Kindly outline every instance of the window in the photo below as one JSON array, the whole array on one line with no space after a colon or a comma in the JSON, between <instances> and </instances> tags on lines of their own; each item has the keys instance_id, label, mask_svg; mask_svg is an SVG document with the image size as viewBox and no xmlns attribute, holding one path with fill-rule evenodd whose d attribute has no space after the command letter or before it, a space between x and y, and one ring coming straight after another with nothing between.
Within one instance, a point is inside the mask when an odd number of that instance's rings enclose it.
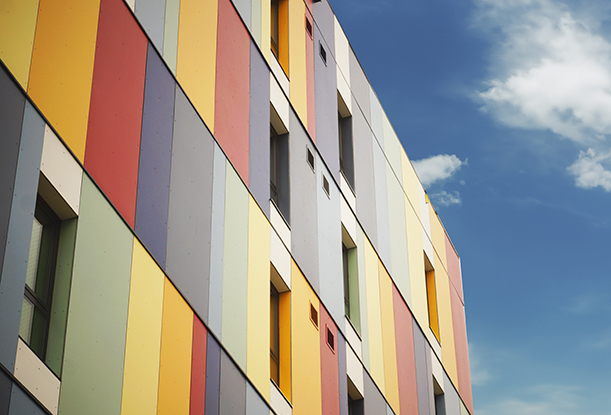
<instances>
[{"instance_id":1,"label":"window","mask_svg":"<svg viewBox=\"0 0 611 415\"><path fill-rule=\"evenodd\" d=\"M270 263L270 379L286 397L290 400L291 386L291 357L290 334L290 292L284 281L274 266Z\"/></svg>"},{"instance_id":2,"label":"window","mask_svg":"<svg viewBox=\"0 0 611 415\"><path fill-rule=\"evenodd\" d=\"M283 69L286 75L288 76L288 0L271 0L271 25L270 29L271 35L271 50Z\"/></svg>"},{"instance_id":3,"label":"window","mask_svg":"<svg viewBox=\"0 0 611 415\"><path fill-rule=\"evenodd\" d=\"M335 337L333 333L329 327L327 325L326 330L326 342L327 344L334 353L335 351Z\"/></svg>"},{"instance_id":4,"label":"window","mask_svg":"<svg viewBox=\"0 0 611 415\"><path fill-rule=\"evenodd\" d=\"M358 279L357 270L357 250L354 243L342 225L342 258L343 270L344 296L345 314L357 332L357 334L360 330L359 299Z\"/></svg>"},{"instance_id":5,"label":"window","mask_svg":"<svg viewBox=\"0 0 611 415\"><path fill-rule=\"evenodd\" d=\"M279 368L280 370L279 357L280 353L279 346L279 339L280 335L279 330L279 294L274 285L270 283L271 288L270 292L270 377L278 386L280 377Z\"/></svg>"},{"instance_id":6,"label":"window","mask_svg":"<svg viewBox=\"0 0 611 415\"><path fill-rule=\"evenodd\" d=\"M348 396L348 415L364 415L364 402L363 397L352 381L349 375L347 378Z\"/></svg>"},{"instance_id":7,"label":"window","mask_svg":"<svg viewBox=\"0 0 611 415\"><path fill-rule=\"evenodd\" d=\"M44 361L46 356L46 349L50 318L57 253L59 242L60 220L42 198L38 197L33 224L30 245L20 327L20 335L23 341Z\"/></svg>"},{"instance_id":8,"label":"window","mask_svg":"<svg viewBox=\"0 0 611 415\"><path fill-rule=\"evenodd\" d=\"M426 282L427 298L429 322L430 329L434 334L437 340L440 341L437 303L436 294L435 272L426 254L424 255Z\"/></svg>"},{"instance_id":9,"label":"window","mask_svg":"<svg viewBox=\"0 0 611 415\"><path fill-rule=\"evenodd\" d=\"M312 152L308 147L307 149L307 162L314 172L315 170L315 161L314 156Z\"/></svg>"},{"instance_id":10,"label":"window","mask_svg":"<svg viewBox=\"0 0 611 415\"><path fill-rule=\"evenodd\" d=\"M322 43L319 42L319 50L320 56L323 61L324 64L327 65L327 56L326 51L323 46Z\"/></svg>"},{"instance_id":11,"label":"window","mask_svg":"<svg viewBox=\"0 0 611 415\"><path fill-rule=\"evenodd\" d=\"M330 186L328 180L324 174L323 173L323 177L322 184L323 188L327 196L330 197Z\"/></svg>"},{"instance_id":12,"label":"window","mask_svg":"<svg viewBox=\"0 0 611 415\"><path fill-rule=\"evenodd\" d=\"M310 320L314 325L318 330L318 311L315 306L311 303L310 304Z\"/></svg>"},{"instance_id":13,"label":"window","mask_svg":"<svg viewBox=\"0 0 611 415\"><path fill-rule=\"evenodd\" d=\"M433 376L434 391L435 411L435 415L446 415L445 398L444 392L435 378Z\"/></svg>"},{"instance_id":14,"label":"window","mask_svg":"<svg viewBox=\"0 0 611 415\"><path fill-rule=\"evenodd\" d=\"M290 224L290 195L289 172L289 136L288 132L282 123L273 106L271 106L270 135L270 199L275 205L287 223Z\"/></svg>"},{"instance_id":15,"label":"window","mask_svg":"<svg viewBox=\"0 0 611 415\"><path fill-rule=\"evenodd\" d=\"M339 148L340 170L346 180L352 189L354 189L354 174L353 151L352 128L352 118L347 106L339 92L338 93L338 132Z\"/></svg>"}]
</instances>

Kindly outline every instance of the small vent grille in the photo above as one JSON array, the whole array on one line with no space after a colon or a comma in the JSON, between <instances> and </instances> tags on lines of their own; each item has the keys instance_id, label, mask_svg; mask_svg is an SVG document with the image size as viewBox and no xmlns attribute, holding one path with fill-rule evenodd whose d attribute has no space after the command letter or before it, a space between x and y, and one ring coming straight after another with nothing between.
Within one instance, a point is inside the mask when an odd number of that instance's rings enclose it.
<instances>
[{"instance_id":1,"label":"small vent grille","mask_svg":"<svg viewBox=\"0 0 611 415\"><path fill-rule=\"evenodd\" d=\"M326 327L326 340L329 347L330 347L333 352L335 351L335 345L334 336L329 327Z\"/></svg>"},{"instance_id":2,"label":"small vent grille","mask_svg":"<svg viewBox=\"0 0 611 415\"><path fill-rule=\"evenodd\" d=\"M327 55L325 50L321 43L319 43L320 55L325 65L327 65Z\"/></svg>"},{"instance_id":3,"label":"small vent grille","mask_svg":"<svg viewBox=\"0 0 611 415\"><path fill-rule=\"evenodd\" d=\"M312 24L308 18L306 17L305 21L305 25L307 33L308 33L311 38L313 37L313 29Z\"/></svg>"},{"instance_id":4,"label":"small vent grille","mask_svg":"<svg viewBox=\"0 0 611 415\"><path fill-rule=\"evenodd\" d=\"M323 188L328 196L330 197L330 188L329 183L326 177L323 174Z\"/></svg>"},{"instance_id":5,"label":"small vent grille","mask_svg":"<svg viewBox=\"0 0 611 415\"><path fill-rule=\"evenodd\" d=\"M310 166L312 169L313 170L315 169L314 160L314 156L310 149L308 147L307 152L307 161Z\"/></svg>"},{"instance_id":6,"label":"small vent grille","mask_svg":"<svg viewBox=\"0 0 611 415\"><path fill-rule=\"evenodd\" d=\"M318 327L318 312L314 305L311 302L310 305L310 319L317 329Z\"/></svg>"}]
</instances>

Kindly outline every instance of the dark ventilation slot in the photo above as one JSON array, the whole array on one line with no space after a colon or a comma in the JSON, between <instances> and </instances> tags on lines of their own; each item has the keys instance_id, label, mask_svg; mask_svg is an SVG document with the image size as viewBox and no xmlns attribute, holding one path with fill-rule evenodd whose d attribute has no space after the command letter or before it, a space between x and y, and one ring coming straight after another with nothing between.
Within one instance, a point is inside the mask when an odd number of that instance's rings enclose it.
<instances>
[{"instance_id":1,"label":"dark ventilation slot","mask_svg":"<svg viewBox=\"0 0 611 415\"><path fill-rule=\"evenodd\" d=\"M308 33L311 38L313 37L313 29L312 24L308 18L306 17L305 21L305 25L307 33Z\"/></svg>"},{"instance_id":2,"label":"dark ventilation slot","mask_svg":"<svg viewBox=\"0 0 611 415\"><path fill-rule=\"evenodd\" d=\"M325 191L328 197L330 197L330 188L329 183L326 177L323 174L323 188Z\"/></svg>"},{"instance_id":3,"label":"dark ventilation slot","mask_svg":"<svg viewBox=\"0 0 611 415\"><path fill-rule=\"evenodd\" d=\"M307 149L307 161L313 171L315 170L314 157L313 153L312 152L308 147Z\"/></svg>"},{"instance_id":4,"label":"dark ventilation slot","mask_svg":"<svg viewBox=\"0 0 611 415\"><path fill-rule=\"evenodd\" d=\"M331 331L327 325L326 330L326 342L333 352L335 352L335 341L333 333Z\"/></svg>"},{"instance_id":5,"label":"dark ventilation slot","mask_svg":"<svg viewBox=\"0 0 611 415\"><path fill-rule=\"evenodd\" d=\"M320 53L320 55L325 65L327 65L327 55L325 50L322 44L323 43L319 43Z\"/></svg>"},{"instance_id":6,"label":"dark ventilation slot","mask_svg":"<svg viewBox=\"0 0 611 415\"><path fill-rule=\"evenodd\" d=\"M318 312L314 305L311 302L310 304L310 319L315 326L317 329L318 327Z\"/></svg>"}]
</instances>

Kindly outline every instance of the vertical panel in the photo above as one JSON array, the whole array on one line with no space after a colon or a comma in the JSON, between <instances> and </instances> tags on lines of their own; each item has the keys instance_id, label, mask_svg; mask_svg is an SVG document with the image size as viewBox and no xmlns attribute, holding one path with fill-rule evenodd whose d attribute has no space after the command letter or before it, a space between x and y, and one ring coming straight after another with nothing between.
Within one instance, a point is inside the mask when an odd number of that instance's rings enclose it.
<instances>
[{"instance_id":1,"label":"vertical panel","mask_svg":"<svg viewBox=\"0 0 611 415\"><path fill-rule=\"evenodd\" d=\"M165 21L164 32L163 57L168 66L173 74L176 75L177 71L178 36L179 30L180 0L166 0L165 7Z\"/></svg>"},{"instance_id":2,"label":"vertical panel","mask_svg":"<svg viewBox=\"0 0 611 415\"><path fill-rule=\"evenodd\" d=\"M257 393L253 387L247 381L246 386L246 415L270 415L270 409L262 398Z\"/></svg>"},{"instance_id":3,"label":"vertical panel","mask_svg":"<svg viewBox=\"0 0 611 415\"><path fill-rule=\"evenodd\" d=\"M460 415L460 402L459 397L450 380L444 372L444 382L445 388L444 392L445 404L445 415Z\"/></svg>"},{"instance_id":4,"label":"vertical panel","mask_svg":"<svg viewBox=\"0 0 611 415\"><path fill-rule=\"evenodd\" d=\"M370 98L370 85L364 72L353 50L350 49L350 84L352 92L356 100L357 106L353 105L353 109L360 107L363 115L367 121L368 124L371 125L370 118L370 106L369 102ZM378 139L382 141L380 136Z\"/></svg>"},{"instance_id":5,"label":"vertical panel","mask_svg":"<svg viewBox=\"0 0 611 415\"><path fill-rule=\"evenodd\" d=\"M442 349L442 355L443 365L446 371L454 383L458 383L456 359L456 353L454 337L454 331L452 317L452 309L450 293L452 289L450 283L449 278L444 268L437 270L435 275L437 296L439 319L440 338Z\"/></svg>"},{"instance_id":6,"label":"vertical panel","mask_svg":"<svg viewBox=\"0 0 611 415\"><path fill-rule=\"evenodd\" d=\"M146 64L147 40L125 3L120 0L101 0L100 15L91 97L85 156L85 167L129 224L134 227L143 100Z\"/></svg>"},{"instance_id":7,"label":"vertical panel","mask_svg":"<svg viewBox=\"0 0 611 415\"><path fill-rule=\"evenodd\" d=\"M291 80L290 87L290 100L298 115L303 122L307 129L308 118L307 113L307 85L306 62L306 40L305 19L305 3L301 0L289 0L288 16L289 54L289 79Z\"/></svg>"},{"instance_id":8,"label":"vertical panel","mask_svg":"<svg viewBox=\"0 0 611 415\"><path fill-rule=\"evenodd\" d=\"M310 136L315 143L316 140L316 122L315 75L315 46L313 38L313 33L311 36L306 30L305 41L305 54L307 97L307 120L306 125ZM306 16L314 28L314 20L309 8L305 8Z\"/></svg>"},{"instance_id":9,"label":"vertical panel","mask_svg":"<svg viewBox=\"0 0 611 415\"><path fill-rule=\"evenodd\" d=\"M193 345L192 350L191 373L190 406L190 415L204 415L205 411L206 383L207 340L207 331L201 320L194 314L193 323Z\"/></svg>"},{"instance_id":10,"label":"vertical panel","mask_svg":"<svg viewBox=\"0 0 611 415\"><path fill-rule=\"evenodd\" d=\"M9 407L12 385L13 384L12 379L8 377L3 370L0 370L0 415L8 415L9 411Z\"/></svg>"},{"instance_id":11,"label":"vertical panel","mask_svg":"<svg viewBox=\"0 0 611 415\"><path fill-rule=\"evenodd\" d=\"M248 231L248 281L247 304L247 374L250 380L263 396L269 401L270 397L269 381L270 375L269 357L270 349L270 337L265 334L270 332L270 303L269 299L270 281L270 256L271 236L269 223L253 199L249 196Z\"/></svg>"},{"instance_id":12,"label":"vertical panel","mask_svg":"<svg viewBox=\"0 0 611 415\"><path fill-rule=\"evenodd\" d=\"M293 410L293 415L321 415L321 378L320 335L317 329L310 320L310 304L319 309L318 299L299 270L294 262L292 262L292 306L291 311L292 331L293 392L292 396Z\"/></svg>"},{"instance_id":13,"label":"vertical panel","mask_svg":"<svg viewBox=\"0 0 611 415\"><path fill-rule=\"evenodd\" d=\"M322 415L339 415L340 409L339 392L339 367L337 350L338 346L337 341L338 336L337 329L333 321L322 304L319 306L320 334L320 361L321 383L321 397ZM327 343L327 330L330 330L333 337L333 350Z\"/></svg>"},{"instance_id":14,"label":"vertical panel","mask_svg":"<svg viewBox=\"0 0 611 415\"><path fill-rule=\"evenodd\" d=\"M22 87L27 90L37 17L38 13L39 0L24 0L20 1L4 1L0 6L0 58L15 77Z\"/></svg>"},{"instance_id":15,"label":"vertical panel","mask_svg":"<svg viewBox=\"0 0 611 415\"><path fill-rule=\"evenodd\" d=\"M456 352L456 360L458 376L458 389L461 397L468 407L471 413L473 413L473 407L469 361L468 347L467 340L466 331L465 310L456 290L451 290L452 314Z\"/></svg>"},{"instance_id":16,"label":"vertical panel","mask_svg":"<svg viewBox=\"0 0 611 415\"><path fill-rule=\"evenodd\" d=\"M445 237L445 248L447 263L447 268L448 274L450 278L451 284L456 291L459 296L460 300L464 303L460 260L458 255L446 232Z\"/></svg>"},{"instance_id":17,"label":"vertical panel","mask_svg":"<svg viewBox=\"0 0 611 415\"><path fill-rule=\"evenodd\" d=\"M150 43L148 48L141 137L135 226L135 230L139 237L158 262L164 269L166 258L170 171L174 110L175 81Z\"/></svg>"},{"instance_id":18,"label":"vertical panel","mask_svg":"<svg viewBox=\"0 0 611 415\"><path fill-rule=\"evenodd\" d=\"M39 172L45 124L34 108L26 101L19 145L19 151L12 197L10 204L10 220L7 232L6 248L4 252L4 259L1 270L3 277L0 283L0 332L3 340L0 344L0 362L12 372L17 348L17 340L19 333L20 319L27 268L28 257L38 186Z\"/></svg>"},{"instance_id":19,"label":"vertical panel","mask_svg":"<svg viewBox=\"0 0 611 415\"><path fill-rule=\"evenodd\" d=\"M251 0L251 22L250 29L251 35L256 44L263 50L262 46L261 41L262 17L262 0Z\"/></svg>"},{"instance_id":20,"label":"vertical panel","mask_svg":"<svg viewBox=\"0 0 611 415\"><path fill-rule=\"evenodd\" d=\"M230 0L219 0L218 11L219 15L217 59L216 64L216 80L214 133L217 140L245 183L249 184L249 126L250 104L249 92L250 76L250 39L248 33L232 5Z\"/></svg>"},{"instance_id":21,"label":"vertical panel","mask_svg":"<svg viewBox=\"0 0 611 415\"><path fill-rule=\"evenodd\" d=\"M208 326L216 336L220 337L222 329L222 294L223 290L224 246L225 211L226 165L227 161L219 146L215 142L214 147L214 161L212 207L211 230L210 279L209 292L214 293L210 298L209 303Z\"/></svg>"},{"instance_id":22,"label":"vertical panel","mask_svg":"<svg viewBox=\"0 0 611 415\"><path fill-rule=\"evenodd\" d=\"M168 220L168 235L166 263L166 272L200 317L206 322L208 307L208 288L210 244L213 153L213 139L182 92L176 88L176 99L171 168L170 193Z\"/></svg>"},{"instance_id":23,"label":"vertical panel","mask_svg":"<svg viewBox=\"0 0 611 415\"><path fill-rule=\"evenodd\" d=\"M190 403L192 346L193 326L193 313L187 304L169 280L165 278L163 309L163 321L161 343L161 350L159 374L159 388L158 415L189 415Z\"/></svg>"},{"instance_id":24,"label":"vertical panel","mask_svg":"<svg viewBox=\"0 0 611 415\"><path fill-rule=\"evenodd\" d=\"M365 264L366 282L367 304L368 335L369 365L368 369L375 381L383 392L385 389L384 364L384 355L382 339L381 312L379 281L379 261L373 248L368 240L365 240Z\"/></svg>"},{"instance_id":25,"label":"vertical panel","mask_svg":"<svg viewBox=\"0 0 611 415\"><path fill-rule=\"evenodd\" d=\"M419 414L427 414L434 410L432 382L432 370L429 365L430 356L431 352L428 344L422 332L417 324L413 324L414 345L416 366L417 388Z\"/></svg>"},{"instance_id":26,"label":"vertical panel","mask_svg":"<svg viewBox=\"0 0 611 415\"><path fill-rule=\"evenodd\" d=\"M348 415L348 390L347 373L346 348L349 347L342 333L338 331L337 342L338 367L339 385L339 393L340 415Z\"/></svg>"},{"instance_id":27,"label":"vertical panel","mask_svg":"<svg viewBox=\"0 0 611 415\"><path fill-rule=\"evenodd\" d=\"M251 0L232 0L232 1L240 16L249 31L251 31L251 15L252 9L251 4Z\"/></svg>"},{"instance_id":28,"label":"vertical panel","mask_svg":"<svg viewBox=\"0 0 611 415\"><path fill-rule=\"evenodd\" d=\"M164 28L165 18L166 0L135 0L135 13L138 19L141 23L149 37L158 50L163 53L164 39Z\"/></svg>"},{"instance_id":29,"label":"vertical panel","mask_svg":"<svg viewBox=\"0 0 611 415\"><path fill-rule=\"evenodd\" d=\"M128 310L133 238L130 231L89 178L84 176L83 181L71 288L59 406L60 413L110 414L120 412Z\"/></svg>"},{"instance_id":30,"label":"vertical panel","mask_svg":"<svg viewBox=\"0 0 611 415\"><path fill-rule=\"evenodd\" d=\"M386 175L386 160L383 151L378 144L374 142L373 147L373 154L374 180L376 211L377 216L376 220L377 228L377 244L372 242L376 250L382 261L386 264L389 269L392 269L391 256L390 230L387 192Z\"/></svg>"},{"instance_id":31,"label":"vertical panel","mask_svg":"<svg viewBox=\"0 0 611 415\"><path fill-rule=\"evenodd\" d=\"M250 98L249 177L248 185L251 193L268 218L270 214L269 208L270 190L270 171L269 155L270 149L270 80L269 69L261 56L255 43L251 42L250 63Z\"/></svg>"},{"instance_id":32,"label":"vertical panel","mask_svg":"<svg viewBox=\"0 0 611 415\"><path fill-rule=\"evenodd\" d=\"M410 297L406 297L414 316L422 327L429 327L428 313L426 283L424 257L423 235L422 226L418 218L417 214L409 203L409 200L405 199L406 207L405 211L407 234L407 248L409 272L410 292Z\"/></svg>"},{"instance_id":33,"label":"vertical panel","mask_svg":"<svg viewBox=\"0 0 611 415\"><path fill-rule=\"evenodd\" d=\"M197 110L209 128L214 131L215 84L216 72L217 26L218 0L201 1L197 0L180 0L180 13L178 33L178 41L176 73L177 78Z\"/></svg>"},{"instance_id":34,"label":"vertical panel","mask_svg":"<svg viewBox=\"0 0 611 415\"><path fill-rule=\"evenodd\" d=\"M164 282L164 274L138 241L134 239L126 339L121 410L122 414L157 414L158 391L163 304Z\"/></svg>"},{"instance_id":35,"label":"vertical panel","mask_svg":"<svg viewBox=\"0 0 611 415\"><path fill-rule=\"evenodd\" d=\"M225 352L221 350L220 369L221 367L220 376L220 414L241 415L246 415L246 381L238 369Z\"/></svg>"},{"instance_id":36,"label":"vertical panel","mask_svg":"<svg viewBox=\"0 0 611 415\"><path fill-rule=\"evenodd\" d=\"M206 375L206 415L219 415L220 382L220 368L221 350L218 342L208 333L207 352Z\"/></svg>"},{"instance_id":37,"label":"vertical panel","mask_svg":"<svg viewBox=\"0 0 611 415\"><path fill-rule=\"evenodd\" d=\"M21 389L21 387L15 384L13 385L10 402L10 408L8 414L11 415L22 415L26 414L31 415L45 415L47 412L44 410L28 396L25 391Z\"/></svg>"},{"instance_id":38,"label":"vertical panel","mask_svg":"<svg viewBox=\"0 0 611 415\"><path fill-rule=\"evenodd\" d=\"M385 114L376 94L371 87L370 90L370 125L375 138L378 142L381 147L384 148L384 124L383 119L385 118Z\"/></svg>"},{"instance_id":39,"label":"vertical panel","mask_svg":"<svg viewBox=\"0 0 611 415\"><path fill-rule=\"evenodd\" d=\"M393 303L395 322L394 326L395 330L398 384L401 414L410 415L418 415L418 394L416 372L412 315L404 302L397 289L393 286Z\"/></svg>"},{"instance_id":40,"label":"vertical panel","mask_svg":"<svg viewBox=\"0 0 611 415\"><path fill-rule=\"evenodd\" d=\"M390 277L380 262L379 266L381 315L382 323L382 328L384 356L385 394L387 400L396 413L400 413L400 406L397 367L397 357L393 303L393 290L395 288Z\"/></svg>"},{"instance_id":41,"label":"vertical panel","mask_svg":"<svg viewBox=\"0 0 611 415\"><path fill-rule=\"evenodd\" d=\"M353 122L353 126L352 130L353 134L354 165L359 167L355 169L355 189L358 197L356 199L356 212L359 220L371 241L375 244L377 240L376 217L375 190L373 150L374 141L369 127L360 111L354 109L352 118ZM353 96L353 109L358 108ZM363 198L358 195L365 195Z\"/></svg>"},{"instance_id":42,"label":"vertical panel","mask_svg":"<svg viewBox=\"0 0 611 415\"><path fill-rule=\"evenodd\" d=\"M391 271L392 277L397 286L405 298L410 298L410 283L408 263L408 258L407 233L403 190L390 165L386 162L387 194L389 228L390 250L390 256L392 267Z\"/></svg>"},{"instance_id":43,"label":"vertical panel","mask_svg":"<svg viewBox=\"0 0 611 415\"><path fill-rule=\"evenodd\" d=\"M368 313L367 292L366 288L367 286L367 269L365 259L365 252L366 246L365 241L365 237L361 228L357 224L357 269L359 293L359 302L360 332L359 332L362 342L362 360L363 364L366 368L370 368L369 357L369 344Z\"/></svg>"},{"instance_id":44,"label":"vertical panel","mask_svg":"<svg viewBox=\"0 0 611 415\"><path fill-rule=\"evenodd\" d=\"M385 401L383 396L372 379L366 371L364 374L364 411L365 415L378 415L387 413L387 405ZM429 414L427 411L421 414Z\"/></svg>"},{"instance_id":45,"label":"vertical panel","mask_svg":"<svg viewBox=\"0 0 611 415\"><path fill-rule=\"evenodd\" d=\"M28 90L28 94L81 162L84 160L86 135L87 131L92 80L100 0L86 1L70 1L60 2L53 0L41 0L38 17Z\"/></svg>"},{"instance_id":46,"label":"vertical panel","mask_svg":"<svg viewBox=\"0 0 611 415\"><path fill-rule=\"evenodd\" d=\"M398 138L386 114L385 113L383 118L384 142L383 147L386 156L394 174L395 174L400 182L402 181L402 171L401 152L402 148Z\"/></svg>"}]
</instances>

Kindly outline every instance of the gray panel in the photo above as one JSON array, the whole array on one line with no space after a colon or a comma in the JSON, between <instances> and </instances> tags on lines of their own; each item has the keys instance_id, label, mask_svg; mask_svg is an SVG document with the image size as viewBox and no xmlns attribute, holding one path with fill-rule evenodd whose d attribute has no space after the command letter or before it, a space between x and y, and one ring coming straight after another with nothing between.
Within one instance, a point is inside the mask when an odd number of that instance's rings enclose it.
<instances>
[{"instance_id":1,"label":"gray panel","mask_svg":"<svg viewBox=\"0 0 611 415\"><path fill-rule=\"evenodd\" d=\"M14 384L12 389L9 413L9 415L45 415L48 413L43 409L34 401L28 396L26 392L21 389L18 384Z\"/></svg>"},{"instance_id":2,"label":"gray panel","mask_svg":"<svg viewBox=\"0 0 611 415\"><path fill-rule=\"evenodd\" d=\"M329 50L329 46L325 44L318 27L315 26L314 35L314 59L315 93L316 137L316 144L322 156L332 173L336 181L339 182L339 174L340 170L339 159L338 117L337 100L336 64L332 55ZM327 63L325 64L320 55L321 42L327 53Z\"/></svg>"},{"instance_id":3,"label":"gray panel","mask_svg":"<svg viewBox=\"0 0 611 415\"><path fill-rule=\"evenodd\" d=\"M238 12L249 31L251 31L251 0L232 0L233 3Z\"/></svg>"},{"instance_id":4,"label":"gray panel","mask_svg":"<svg viewBox=\"0 0 611 415\"><path fill-rule=\"evenodd\" d=\"M374 246L377 244L376 213L375 200L375 190L373 160L373 152L372 148L374 141L370 130L362 114L359 111L354 113L352 118L353 123L354 162L355 166L355 186L357 195L356 202L356 211L358 219L362 225L365 232ZM354 109L355 103L353 98L353 107Z\"/></svg>"},{"instance_id":5,"label":"gray panel","mask_svg":"<svg viewBox=\"0 0 611 415\"><path fill-rule=\"evenodd\" d=\"M346 351L347 346L346 341L340 331L338 329L337 342L338 364L339 388L340 415L348 415L348 393L347 374Z\"/></svg>"},{"instance_id":6,"label":"gray panel","mask_svg":"<svg viewBox=\"0 0 611 415\"><path fill-rule=\"evenodd\" d=\"M447 415L446 408L445 397L444 393L439 395L435 395L434 397L435 405L435 415Z\"/></svg>"},{"instance_id":7,"label":"gray panel","mask_svg":"<svg viewBox=\"0 0 611 415\"><path fill-rule=\"evenodd\" d=\"M233 362L224 351L221 351L220 403L219 415L246 415L246 380Z\"/></svg>"},{"instance_id":8,"label":"gray panel","mask_svg":"<svg viewBox=\"0 0 611 415\"><path fill-rule=\"evenodd\" d=\"M246 388L246 415L270 415L270 409L267 405L264 400L255 390L248 382Z\"/></svg>"},{"instance_id":9,"label":"gray panel","mask_svg":"<svg viewBox=\"0 0 611 415\"><path fill-rule=\"evenodd\" d=\"M321 0L323 1L314 2L312 12L316 25L321 32L325 42L327 43L327 51L328 55L334 56L335 52L334 48L335 44L335 34L334 13L330 5L328 0ZM334 72L335 68L333 68Z\"/></svg>"},{"instance_id":10,"label":"gray panel","mask_svg":"<svg viewBox=\"0 0 611 415\"><path fill-rule=\"evenodd\" d=\"M319 256L319 295L330 315L337 322L343 321L344 315L343 265L342 260L342 238L340 204L340 191L321 162L319 157L316 161L318 167L316 172L317 178L317 194L318 240L317 244ZM329 197L323 187L323 175L329 181Z\"/></svg>"},{"instance_id":11,"label":"gray panel","mask_svg":"<svg viewBox=\"0 0 611 415\"><path fill-rule=\"evenodd\" d=\"M222 328L222 299L224 266L223 262L224 254L224 233L225 211L225 191L226 157L216 142L214 145L214 162L211 231L210 283L210 292L214 294L209 298L209 304L208 327L214 334L220 337Z\"/></svg>"},{"instance_id":12,"label":"gray panel","mask_svg":"<svg viewBox=\"0 0 611 415\"><path fill-rule=\"evenodd\" d=\"M11 392L11 388L13 383L11 378L0 368L0 415L7 415L9 412L9 407Z\"/></svg>"},{"instance_id":13,"label":"gray panel","mask_svg":"<svg viewBox=\"0 0 611 415\"><path fill-rule=\"evenodd\" d=\"M206 376L206 386L205 411L207 415L219 415L220 382L220 369L221 350L219 344L211 334L208 334L207 349Z\"/></svg>"},{"instance_id":14,"label":"gray panel","mask_svg":"<svg viewBox=\"0 0 611 415\"><path fill-rule=\"evenodd\" d=\"M2 270L6 240L8 232L11 205L13 196L15 178L21 132L23 114L25 105L25 99L21 92L4 69L0 65L0 127L0 171L0 271ZM0 282L2 277L0 274Z\"/></svg>"},{"instance_id":15,"label":"gray panel","mask_svg":"<svg viewBox=\"0 0 611 415\"><path fill-rule=\"evenodd\" d=\"M166 0L136 0L135 5L135 14L156 47L163 54L164 36L165 16Z\"/></svg>"},{"instance_id":16,"label":"gray panel","mask_svg":"<svg viewBox=\"0 0 611 415\"><path fill-rule=\"evenodd\" d=\"M364 372L364 415L376 415L385 414L387 405L384 398L375 384L367 372ZM427 414L430 412L420 412L423 414Z\"/></svg>"},{"instance_id":17,"label":"gray panel","mask_svg":"<svg viewBox=\"0 0 611 415\"><path fill-rule=\"evenodd\" d=\"M316 176L307 162L307 147L314 151L311 142L291 109L290 116L290 137L289 141L290 151L290 175L291 197L291 211L293 219L291 226L291 252L295 260L316 292L319 291L317 232L317 205L316 198L312 196L317 194L316 185Z\"/></svg>"},{"instance_id":18,"label":"gray panel","mask_svg":"<svg viewBox=\"0 0 611 415\"><path fill-rule=\"evenodd\" d=\"M265 214L269 219L270 179L270 103L270 79L269 70L256 45L251 41L250 88L250 110L249 145L249 190Z\"/></svg>"},{"instance_id":19,"label":"gray panel","mask_svg":"<svg viewBox=\"0 0 611 415\"><path fill-rule=\"evenodd\" d=\"M415 357L416 368L417 388L419 414L429 414L434 407L432 381L432 372L429 366L430 353L429 346L419 326L414 321L413 325Z\"/></svg>"},{"instance_id":20,"label":"gray panel","mask_svg":"<svg viewBox=\"0 0 611 415\"><path fill-rule=\"evenodd\" d=\"M349 54L350 76L350 86L358 107L362 112L369 125L370 123L370 105L369 101L370 97L370 84L352 48L350 48ZM353 106L352 108L353 114L358 111L353 101ZM383 141L383 137L378 137L379 141Z\"/></svg>"},{"instance_id":21,"label":"gray panel","mask_svg":"<svg viewBox=\"0 0 611 415\"><path fill-rule=\"evenodd\" d=\"M388 269L392 269L390 247L389 218L386 177L386 160L383 151L378 144L374 141L373 146L374 175L375 197L377 220L377 241L374 245L378 254Z\"/></svg>"},{"instance_id":22,"label":"gray panel","mask_svg":"<svg viewBox=\"0 0 611 415\"><path fill-rule=\"evenodd\" d=\"M177 86L176 99L174 133L172 152L168 230L168 242L166 262L167 274L204 322L207 323L208 309L208 292L210 265L210 242L212 199L213 159L213 139L206 127L182 92Z\"/></svg>"},{"instance_id":23,"label":"gray panel","mask_svg":"<svg viewBox=\"0 0 611 415\"><path fill-rule=\"evenodd\" d=\"M458 394L451 381L445 372L444 373L445 411L445 415L460 415L460 399Z\"/></svg>"},{"instance_id":24,"label":"gray panel","mask_svg":"<svg viewBox=\"0 0 611 415\"><path fill-rule=\"evenodd\" d=\"M0 282L0 330L3 340L0 344L0 363L13 372L19 329L20 319L26 275L29 250L38 186L45 123L28 101L25 107L22 132L17 167L5 255L5 259L2 270L4 277Z\"/></svg>"}]
</instances>

